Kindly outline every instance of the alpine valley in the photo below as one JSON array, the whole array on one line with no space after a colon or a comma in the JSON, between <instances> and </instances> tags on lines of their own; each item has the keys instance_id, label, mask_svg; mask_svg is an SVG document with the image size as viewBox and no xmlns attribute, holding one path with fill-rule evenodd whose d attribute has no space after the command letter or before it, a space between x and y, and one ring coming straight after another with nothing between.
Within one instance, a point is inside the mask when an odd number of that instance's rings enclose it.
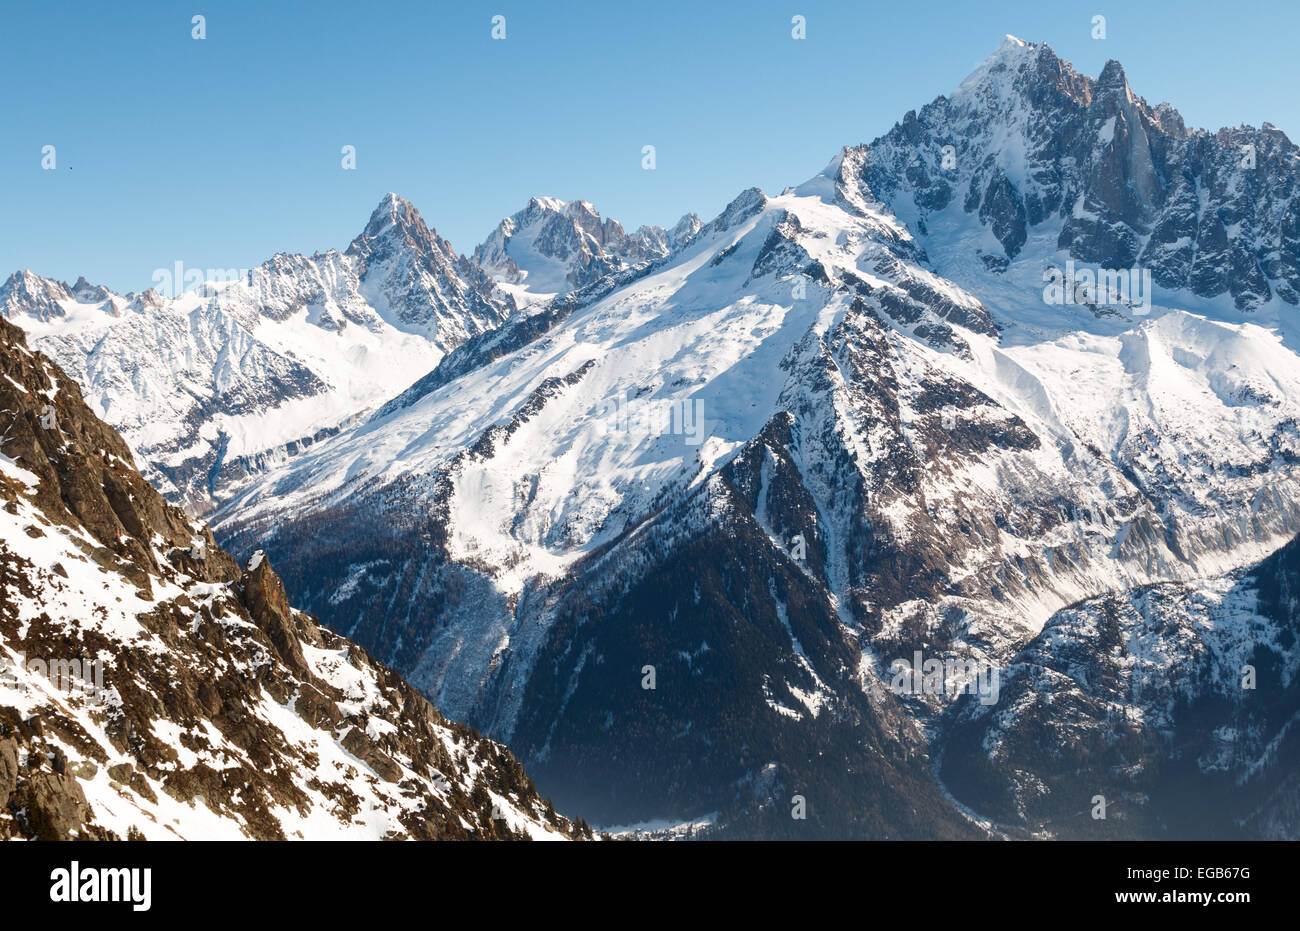
<instances>
[{"instance_id":1,"label":"alpine valley","mask_svg":"<svg viewBox=\"0 0 1300 931\"><path fill-rule=\"evenodd\" d=\"M1171 105L1143 101L1113 60L1093 79L1046 47L1009 37L975 73L868 144L843 148L819 174L778 194L742 190L718 217L629 231L585 202L536 197L469 254L457 255L406 200L388 194L345 252L276 257L239 278L164 298L16 273L0 288L0 309L76 386L8 335L0 398L23 426L3 443L8 509L0 629L11 651L35 637L90 638L133 671L106 717L67 706L42 733L22 730L46 691L31 684L0 737L0 794L5 791L4 733L23 760L56 743L65 772L135 767L84 791L103 831L146 826L123 798L166 827L179 798L205 793L213 817L258 837L326 829L313 804L396 833L483 830L482 800L509 801L515 832L582 834L539 802L519 763L556 806L614 831L727 838L1300 838L1300 150L1276 127L1193 130ZM308 728L311 751L252 761L258 727ZM85 396L76 439L62 444L30 425L48 402L61 418ZM896 663L942 662L938 688L896 689ZM1052 276L1079 268L1133 287L1051 290ZM197 681L175 708L161 682L183 655ZM950 671L979 668L997 676L994 694L974 694ZM373 760L374 779L306 774ZM180 551L203 543L206 563Z\"/></svg>"}]
</instances>

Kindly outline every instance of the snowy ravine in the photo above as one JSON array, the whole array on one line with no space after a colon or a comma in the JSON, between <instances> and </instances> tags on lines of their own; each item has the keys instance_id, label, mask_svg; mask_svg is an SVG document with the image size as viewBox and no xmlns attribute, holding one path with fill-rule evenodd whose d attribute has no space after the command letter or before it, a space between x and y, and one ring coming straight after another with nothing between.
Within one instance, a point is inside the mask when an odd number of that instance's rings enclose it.
<instances>
[{"instance_id":1,"label":"snowy ravine","mask_svg":"<svg viewBox=\"0 0 1300 931\"><path fill-rule=\"evenodd\" d=\"M573 838L581 832L540 799L522 768L505 749L444 718L396 674L375 662L367 652L291 608L283 586L260 552L242 568L214 543L210 530L167 503L133 468L126 443L87 409L75 384L48 359L27 349L20 330L0 319L0 839Z\"/></svg>"}]
</instances>

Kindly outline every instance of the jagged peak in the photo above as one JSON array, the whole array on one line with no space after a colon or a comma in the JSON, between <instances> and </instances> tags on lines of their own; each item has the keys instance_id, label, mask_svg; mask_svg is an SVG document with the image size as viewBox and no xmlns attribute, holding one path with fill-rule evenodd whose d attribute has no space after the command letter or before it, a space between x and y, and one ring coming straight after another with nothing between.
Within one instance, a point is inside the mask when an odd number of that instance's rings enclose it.
<instances>
[{"instance_id":1,"label":"jagged peak","mask_svg":"<svg viewBox=\"0 0 1300 931\"><path fill-rule=\"evenodd\" d=\"M67 286L55 280L38 275L31 270L25 268L12 273L0 287L0 290L10 290L20 287L30 290L67 290Z\"/></svg>"},{"instance_id":2,"label":"jagged peak","mask_svg":"<svg viewBox=\"0 0 1300 931\"><path fill-rule=\"evenodd\" d=\"M763 191L755 186L746 189L736 196L719 215L704 228L712 232L724 231L730 229L760 212L766 207L768 200Z\"/></svg>"},{"instance_id":3,"label":"jagged peak","mask_svg":"<svg viewBox=\"0 0 1300 931\"><path fill-rule=\"evenodd\" d=\"M90 282L83 276L79 276L75 284L71 286L71 293L79 301L84 302L99 303L111 300L114 295L108 288L102 285L96 285Z\"/></svg>"},{"instance_id":4,"label":"jagged peak","mask_svg":"<svg viewBox=\"0 0 1300 931\"><path fill-rule=\"evenodd\" d=\"M1094 96L1122 88L1130 102L1136 99L1129 88L1122 67L1116 61L1108 62L1101 80L1081 73L1068 61L1060 58L1048 44L1026 42L1013 36L1007 36L994 53L969 75L946 100L961 106L986 105L995 101L1035 95L1035 89L1047 84L1085 108L1090 105ZM934 102L941 106L946 98L940 98Z\"/></svg>"},{"instance_id":5,"label":"jagged peak","mask_svg":"<svg viewBox=\"0 0 1300 931\"><path fill-rule=\"evenodd\" d=\"M64 311L58 302L72 298L72 294L64 283L37 275L28 268L12 273L0 287L0 317L11 317L21 313L43 319L63 316Z\"/></svg>"},{"instance_id":6,"label":"jagged peak","mask_svg":"<svg viewBox=\"0 0 1300 931\"><path fill-rule=\"evenodd\" d=\"M757 185L744 190L729 204L724 213L731 213L733 209L744 210L754 207L760 207L765 205L767 201L765 193Z\"/></svg>"},{"instance_id":7,"label":"jagged peak","mask_svg":"<svg viewBox=\"0 0 1300 931\"><path fill-rule=\"evenodd\" d=\"M552 217L561 216L572 220L593 219L599 222L605 219L594 205L589 201L582 199L568 201L555 196L539 195L530 197L524 208L512 215L503 219L498 225L498 229L504 229L508 232L512 232L519 226L536 220L541 217Z\"/></svg>"},{"instance_id":8,"label":"jagged peak","mask_svg":"<svg viewBox=\"0 0 1300 931\"><path fill-rule=\"evenodd\" d=\"M371 215L362 235L371 238L376 238L386 232L388 228L408 222L422 222L417 209L408 201L393 192L389 192L383 196Z\"/></svg>"},{"instance_id":9,"label":"jagged peak","mask_svg":"<svg viewBox=\"0 0 1300 931\"><path fill-rule=\"evenodd\" d=\"M992 54L963 81L954 92L952 96L956 97L976 90L992 76L1004 72L1017 70L1023 63L1032 59L1040 48L1044 49L1048 47L1025 41L1008 33Z\"/></svg>"},{"instance_id":10,"label":"jagged peak","mask_svg":"<svg viewBox=\"0 0 1300 931\"><path fill-rule=\"evenodd\" d=\"M501 220L494 231L474 251L475 262L500 265L514 275L519 269L511 267L506 243L523 228L532 227L537 229L539 235L554 236L564 239L571 236L589 242L591 251L597 253L611 247L616 250L629 239L644 244L648 242L662 245L668 231L656 226L645 226L630 235L619 221L605 216L589 201L582 199L568 201L552 196L533 196L523 209Z\"/></svg>"},{"instance_id":11,"label":"jagged peak","mask_svg":"<svg viewBox=\"0 0 1300 931\"><path fill-rule=\"evenodd\" d=\"M1110 59L1106 63L1097 81L1097 96L1104 96L1112 94L1121 95L1128 100L1132 100L1132 92L1122 65L1118 60Z\"/></svg>"},{"instance_id":12,"label":"jagged peak","mask_svg":"<svg viewBox=\"0 0 1300 931\"><path fill-rule=\"evenodd\" d=\"M1099 87L1103 88L1115 86L1127 86L1127 78L1122 65L1118 60L1108 59L1103 68L1098 80Z\"/></svg>"},{"instance_id":13,"label":"jagged peak","mask_svg":"<svg viewBox=\"0 0 1300 931\"><path fill-rule=\"evenodd\" d=\"M524 211L535 211L558 212L562 211L568 203L562 199L552 196L534 196L529 199Z\"/></svg>"},{"instance_id":14,"label":"jagged peak","mask_svg":"<svg viewBox=\"0 0 1300 931\"><path fill-rule=\"evenodd\" d=\"M672 228L670 232L674 235L685 232L691 234L698 231L701 226L701 219L698 214L692 211L683 215Z\"/></svg>"},{"instance_id":15,"label":"jagged peak","mask_svg":"<svg viewBox=\"0 0 1300 931\"><path fill-rule=\"evenodd\" d=\"M585 214L594 216L599 218L601 215L591 202L581 199L565 203L564 209L566 214L573 215L578 215Z\"/></svg>"},{"instance_id":16,"label":"jagged peak","mask_svg":"<svg viewBox=\"0 0 1300 931\"><path fill-rule=\"evenodd\" d=\"M409 201L390 191L381 199L361 234L355 238L346 251L348 255L368 259L377 255L390 255L396 250L402 248L412 249L427 257L439 252L442 256L437 262L454 261L455 254L450 245L438 235L437 231L426 223L415 206Z\"/></svg>"}]
</instances>

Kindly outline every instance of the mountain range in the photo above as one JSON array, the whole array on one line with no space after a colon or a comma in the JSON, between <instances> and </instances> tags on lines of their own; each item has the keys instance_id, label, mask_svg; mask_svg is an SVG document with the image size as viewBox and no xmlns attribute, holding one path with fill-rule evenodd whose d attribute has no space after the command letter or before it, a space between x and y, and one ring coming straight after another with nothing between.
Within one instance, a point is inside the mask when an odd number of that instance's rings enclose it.
<instances>
[{"instance_id":1,"label":"mountain range","mask_svg":"<svg viewBox=\"0 0 1300 931\"><path fill-rule=\"evenodd\" d=\"M536 197L467 257L457 256L406 201L388 194L345 253L276 257L238 280L163 299L16 274L0 288L0 309L80 385L94 412L122 431L144 474L171 500L207 517L227 550L270 557L294 603L404 676L442 712L506 744L556 803L608 827L691 824L716 837L1300 837L1295 741L1300 510L1300 151L1275 127L1190 131L1173 107L1137 97L1117 61L1091 79L1042 46L1010 37L957 90L911 113L873 143L843 148L819 174L778 194L742 190L718 217L628 232L585 202ZM938 687L897 689L898 664L940 662ZM998 681L996 693L974 694L951 669L978 670Z\"/></svg>"}]
</instances>

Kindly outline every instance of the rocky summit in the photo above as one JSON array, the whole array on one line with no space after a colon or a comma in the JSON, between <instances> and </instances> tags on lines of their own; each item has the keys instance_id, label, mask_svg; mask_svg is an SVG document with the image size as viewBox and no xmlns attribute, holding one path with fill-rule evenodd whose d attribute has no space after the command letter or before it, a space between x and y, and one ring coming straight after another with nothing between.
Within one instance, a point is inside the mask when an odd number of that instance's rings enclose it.
<instances>
[{"instance_id":1,"label":"rocky summit","mask_svg":"<svg viewBox=\"0 0 1300 931\"><path fill-rule=\"evenodd\" d=\"M1153 106L1132 91L1121 63L1110 60L1096 79L1078 73L1048 47L1008 36L996 53L954 92L908 114L887 134L869 145L846 149L842 181L860 197L878 197L909 219L923 244L932 244L942 271L947 242L963 225L977 225L991 233L1000 248L976 250L986 267L1000 271L1018 257L1040 263L1059 250L1080 261L1111 268L1145 267L1159 287L1205 299L1225 297L1238 309L1255 309L1275 298L1292 306L1300 302L1300 217L1295 206L1300 189L1300 150L1270 123L1211 131L1190 128L1168 102Z\"/></svg>"}]
</instances>

